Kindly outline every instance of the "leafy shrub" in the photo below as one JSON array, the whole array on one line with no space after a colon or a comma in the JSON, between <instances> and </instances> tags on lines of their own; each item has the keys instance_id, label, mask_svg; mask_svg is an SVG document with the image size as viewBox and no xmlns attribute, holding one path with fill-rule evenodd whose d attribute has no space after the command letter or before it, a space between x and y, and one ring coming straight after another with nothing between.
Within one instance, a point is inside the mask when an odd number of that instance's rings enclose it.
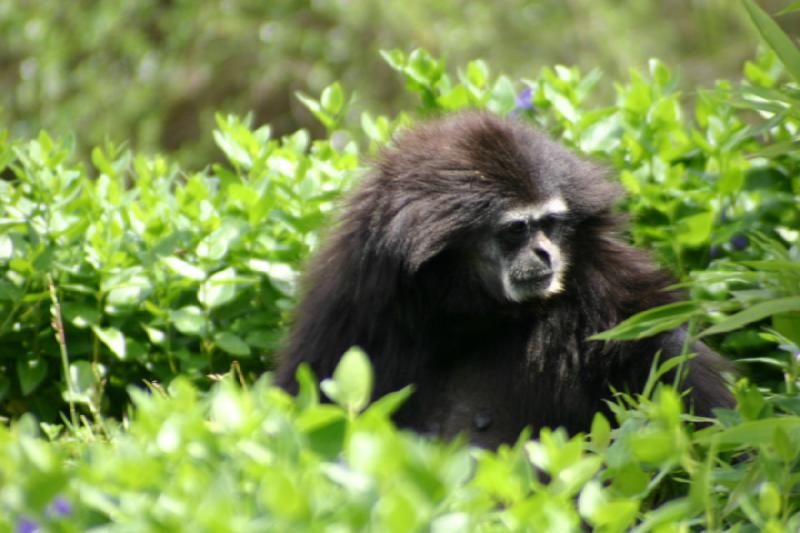
<instances>
[{"instance_id":1,"label":"leafy shrub","mask_svg":"<svg viewBox=\"0 0 800 533\"><path fill-rule=\"evenodd\" d=\"M55 418L62 390L70 400L87 404L95 411L120 412L125 386L146 379L168 382L180 372L190 377L229 370L235 357L245 371L261 372L270 365L268 355L279 338L284 313L291 305L298 263L315 241L314 234L359 162L353 144L338 148L328 141L310 141L305 131L274 141L267 126L252 131L247 121L219 116L216 138L231 164L187 175L162 158L144 159L109 144L92 152L97 177L69 158L69 148L44 134L26 144L3 140L0 150L8 179L0 182L0 318L0 398L8 415L34 412L48 421ZM51 323L57 318L65 335L68 352L61 357ZM58 291L51 298L48 279Z\"/></svg>"},{"instance_id":2,"label":"leafy shrub","mask_svg":"<svg viewBox=\"0 0 800 533\"><path fill-rule=\"evenodd\" d=\"M0 138L0 397L3 413L19 419L0 427L0 529L21 531L148 530L224 531L303 530L578 530L587 525L599 531L794 531L800 529L800 246L797 84L800 79L800 52L750 0L744 3L772 50L745 66L746 81L699 92L689 114L666 66L654 61L647 76L633 72L612 106L591 109L587 99L599 76L559 66L517 83L476 60L452 77L442 61L421 50L383 54L420 101L418 114L437 114L473 105L523 117L609 164L632 195L624 207L633 215L632 238L674 269L691 300L642 313L601 336L635 339L682 323L754 370L734 385L738 408L718 411L718 421L700 430L682 410L679 394L653 377L641 396L617 395L613 424L598 414L587 436L549 429L494 452L467 448L463 442L439 443L395 429L389 417L410 391L402 390L367 406L372 380L367 358L351 350L322 389L335 404L322 403L310 372L300 371L301 392L295 399L270 386L266 375L249 388L250 376L266 368L292 302L298 266L316 241L339 192L345 190L367 155L413 118L362 114L359 128L350 123L349 101L338 83L304 102L329 131L329 140L311 142L303 131L279 139L234 117L219 117L215 139L229 162L189 174L160 158L137 157L109 143L92 152L92 170L72 160L71 146L43 134L27 143ZM233 370L207 393L203 375ZM63 424L39 423L55 419L65 400L71 409ZM128 417L109 418L127 408L125 393L134 401ZM138 386L141 379L169 382Z\"/></svg>"},{"instance_id":3,"label":"leafy shrub","mask_svg":"<svg viewBox=\"0 0 800 533\"><path fill-rule=\"evenodd\" d=\"M685 531L691 528L790 531L800 528L800 501L797 484L800 417L767 417L756 406L768 404L755 388L742 387L737 390L741 410L754 416L736 425L716 425L695 433L686 430L678 396L670 387L658 387L652 401L644 399L635 411L620 405L615 409L620 427L614 431L602 414L595 418L590 435L569 437L561 430L543 430L538 440L502 447L497 453L467 448L461 443L438 443L395 429L388 417L409 392L403 389L362 409L370 395L370 370L367 358L357 350L347 353L325 389L348 392L336 397L339 405L319 404L316 386L308 371L301 375L301 392L295 400L263 379L245 391L228 378L204 396L182 377L170 384L169 393L134 391L135 413L127 428L111 428L109 441L87 428L47 443L38 433L35 422L28 415L10 429L0 426L0 529L30 531L39 526L51 531L119 530L220 531L496 531L579 531L583 521L598 531ZM750 455L746 462L730 463L733 456L745 448ZM45 425L52 438L58 429Z\"/></svg>"},{"instance_id":4,"label":"leafy shrub","mask_svg":"<svg viewBox=\"0 0 800 533\"><path fill-rule=\"evenodd\" d=\"M476 2L465 8L460 0L412 0L396 3L284 0L280 2L229 0L222 2L172 2L145 0L123 6L114 2L83 2L78 10L58 0L0 4L0 119L16 134L30 139L41 129L74 135L78 152L83 156L107 139L129 142L139 153L168 152L185 164L201 165L216 157L211 136L215 110L233 114L253 110L259 122L269 122L278 133L291 132L301 126L317 126L291 94L298 86L317 94L336 79L356 88L363 99L395 110L404 93L393 81L375 51L416 42L460 62L481 53L493 64L518 71L570 57L598 65L615 76L627 65L639 65L651 56L666 57L694 67L684 69L690 84L733 71L750 52L754 39L746 31L741 15L719 0L700 4L686 0L640 2L632 9L619 9L614 0L575 0L569 5L553 0L531 3L524 0L507 0L502 5ZM530 28L536 26L535 50L519 43L532 43ZM650 22L667 16L673 24L657 26ZM607 36L625 34L639 46L628 46L628 41Z\"/></svg>"},{"instance_id":5,"label":"leafy shrub","mask_svg":"<svg viewBox=\"0 0 800 533\"><path fill-rule=\"evenodd\" d=\"M92 412L120 413L125 406L124 387L145 379L168 382L180 372L192 379L229 370L235 360L250 375L268 368L292 301L296 274L340 192L348 186L367 154L388 141L396 130L414 120L404 113L394 118L362 112L359 125L352 124L352 101L337 82L324 90L318 100L301 94L301 99L329 132L328 139L311 142L306 131L272 140L269 127L251 128L250 121L218 116L214 137L228 161L190 174L161 158L140 157L109 143L92 151L92 169L74 160L71 146L42 134L35 141L19 142L2 137L0 163L7 179L0 183L0 317L1 411L14 416L31 411L48 420L55 419L61 396L87 405ZM633 215L632 239L649 248L690 288L695 303L674 309L671 322L716 323L745 305L769 298L774 285L784 287L783 296L792 296L800 221L796 201L800 174L792 143L799 125L790 90L778 89L782 71L774 53L765 53L744 68L750 80L736 87L723 81L713 90L701 91L690 114L667 67L654 60L647 76L632 71L629 83L616 85L617 101L599 109L587 100L601 78L595 71L585 76L576 68L544 68L537 76L516 82L503 75L493 77L487 63L474 60L452 77L444 62L419 49L407 55L397 50L382 53L420 103L416 113L425 116L474 106L527 118L574 147L608 163L631 194L625 208ZM769 310L759 318L775 315L771 334L751 328L725 328L711 342L734 356L754 361L769 357L783 365L799 343L800 319L791 301L780 313ZM68 349L61 355L52 326L53 310L59 310ZM760 382L780 379L780 375L763 366L756 369ZM754 121L750 115L755 108L766 119ZM765 248L775 260L767 266ZM48 275L57 292L50 295Z\"/></svg>"}]
</instances>

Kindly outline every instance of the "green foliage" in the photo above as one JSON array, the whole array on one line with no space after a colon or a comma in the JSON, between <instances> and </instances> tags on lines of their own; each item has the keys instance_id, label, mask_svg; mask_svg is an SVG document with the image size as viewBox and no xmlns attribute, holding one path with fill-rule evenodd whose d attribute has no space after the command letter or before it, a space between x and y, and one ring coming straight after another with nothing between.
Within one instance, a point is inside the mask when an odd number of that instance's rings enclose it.
<instances>
[{"instance_id":1,"label":"green foliage","mask_svg":"<svg viewBox=\"0 0 800 533\"><path fill-rule=\"evenodd\" d=\"M80 395L71 394L70 401L95 402L91 409L120 413L123 404L102 405L142 379L168 382L179 373L194 379L204 374L227 371L235 358L246 372L259 373L270 365L269 354L279 339L286 310L292 306L298 264L316 241L316 233L359 162L354 144L335 147L330 141L310 141L306 132L271 140L269 128L250 129L248 121L219 116L215 138L231 163L189 175L160 158L146 159L109 144L93 151L93 171L69 159L69 147L45 135L26 143L4 141L0 147L8 179L0 183L0 252L0 363L3 379L0 396L7 414L17 415L30 410L49 420L55 419L61 393L68 391L65 375L80 375ZM61 372L58 341L51 323L65 334L69 372ZM48 288L48 275L58 291L52 301ZM51 314L51 305L59 309L57 320Z\"/></svg>"},{"instance_id":2,"label":"green foliage","mask_svg":"<svg viewBox=\"0 0 800 533\"><path fill-rule=\"evenodd\" d=\"M360 0L281 1L229 0L222 2L173 2L142 0L124 5L112 1L82 2L74 7L58 0L35 0L0 4L0 118L15 134L29 139L41 129L72 134L82 157L107 140L128 142L140 153L169 153L197 167L215 157L211 133L215 111L242 114L253 110L259 123L268 122L280 133L317 125L292 96L298 88L315 95L338 79L348 88L357 88L362 99L393 110L402 107L403 89L392 80L376 51L382 48L423 46L460 63L481 53L491 64L510 72L521 72L568 58L599 66L614 76L654 55L692 66L684 70L689 83L733 75L756 41L755 32L747 33L743 14L729 8L726 0L660 2L645 0L630 9L620 9L615 0L543 0L533 3L523 0L465 5L458 0L409 0L389 3ZM655 25L651 21L668 18L671 24Z\"/></svg>"},{"instance_id":3,"label":"green foliage","mask_svg":"<svg viewBox=\"0 0 800 533\"><path fill-rule=\"evenodd\" d=\"M700 429L683 409L679 393L657 379L686 360L678 357L655 369L641 396L617 395L613 421L597 414L588 435L569 436L555 428L492 452L468 448L463 441L441 443L396 430L389 417L413 391L411 386L369 404L374 375L366 357L358 348L348 351L321 391L334 403L323 403L308 367L299 368L300 393L293 399L255 376L268 368L293 304L301 262L316 245L337 199L369 155L417 117L403 113L393 117L362 111L358 126L352 122L360 102L339 82L298 97L329 133L326 140L312 141L304 129L275 139L270 128L219 114L213 138L227 160L196 172L184 171L164 157L145 157L106 141L82 164L73 143L43 134L23 142L0 133L0 413L13 421L0 427L0 530L287 531L477 531L518 530L577 531L586 525L599 531L800 530L800 208L800 118L794 65L797 49L752 1L745 7L770 49L746 64L743 83L720 82L686 100L669 68L657 61L615 86L616 102L598 107L599 73L556 65L520 80L493 74L488 62L475 60L453 73L442 59L422 49L381 54L419 102L416 114L424 117L476 106L531 121L568 144L604 162L630 195L621 208L633 215L632 238L674 271L691 300L641 313L596 338L638 339L682 324L742 364L745 376L733 385L738 408L718 411L718 420Z\"/></svg>"},{"instance_id":4,"label":"green foliage","mask_svg":"<svg viewBox=\"0 0 800 533\"><path fill-rule=\"evenodd\" d=\"M300 395L293 399L263 379L247 390L227 378L203 395L185 378L174 380L167 390L131 390L135 406L132 419L123 427L114 424L103 438L87 426L59 437L57 428L43 424L49 443L29 414L0 432L0 530L37 525L52 531L84 531L90 528L185 531L322 531L334 530L415 531L528 531L580 531L582 521L598 531L685 531L690 528L792 531L800 526L798 487L800 416L775 417L762 407L772 404L746 383L736 388L743 410L751 410L752 419L733 425L714 425L694 433L686 426L679 396L668 386L659 386L652 400L643 397L635 408L616 405L617 430L597 414L590 435L569 437L561 430L543 430L535 442L523 435L517 444L491 452L468 448L462 442L438 443L396 429L388 418L406 393L396 393L362 410L360 400L341 399L337 404L322 404L307 370L302 370ZM371 381L368 360L355 351L343 359L332 381L368 393Z\"/></svg>"}]
</instances>

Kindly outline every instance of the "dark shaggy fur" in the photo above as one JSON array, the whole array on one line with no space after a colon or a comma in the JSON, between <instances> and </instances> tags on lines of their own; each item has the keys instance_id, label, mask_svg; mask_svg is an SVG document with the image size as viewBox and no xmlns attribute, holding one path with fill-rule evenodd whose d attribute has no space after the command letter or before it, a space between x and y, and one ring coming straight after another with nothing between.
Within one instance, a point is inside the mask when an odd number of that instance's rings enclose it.
<instances>
[{"instance_id":1,"label":"dark shaggy fur","mask_svg":"<svg viewBox=\"0 0 800 533\"><path fill-rule=\"evenodd\" d=\"M587 430L595 412L605 411L611 388L640 392L657 351L662 350L662 360L680 354L686 334L682 328L643 341L606 343L587 339L639 311L674 301L676 295L663 290L672 280L652 265L646 254L618 240L619 221L613 210L619 188L607 181L598 167L578 157L525 124L470 111L413 127L382 153L369 176L349 198L341 220L309 268L297 317L279 364L276 382L291 392L297 388L293 377L300 362L308 362L319 379L330 376L344 351L356 344L370 354L376 373L375 398L413 382L415 393L396 418L401 425L445 436L466 432L474 443L488 447L515 440L524 427L564 426L571 432ZM573 227L564 292L548 298L523 303L501 302L486 293L468 259L470 246L497 215L515 206L538 201L559 192L567 204ZM709 416L713 407L730 407L734 403L719 373L727 364L702 344L692 347L699 355L690 362L686 382L695 414Z\"/></svg>"}]
</instances>

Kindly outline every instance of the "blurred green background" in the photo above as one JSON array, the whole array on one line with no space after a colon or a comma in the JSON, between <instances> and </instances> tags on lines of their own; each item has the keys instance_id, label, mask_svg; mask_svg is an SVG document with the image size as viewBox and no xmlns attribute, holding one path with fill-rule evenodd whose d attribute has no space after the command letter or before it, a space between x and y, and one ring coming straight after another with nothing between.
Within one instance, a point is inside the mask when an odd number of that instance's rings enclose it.
<instances>
[{"instance_id":1,"label":"blurred green background","mask_svg":"<svg viewBox=\"0 0 800 533\"><path fill-rule=\"evenodd\" d=\"M629 67L643 68L650 57L659 57L679 73L682 87L689 88L720 78L738 79L742 61L753 56L758 40L740 5L729 0L504 0L500 2L470 2L459 0L380 2L365 0L213 0L143 0L121 3L116 0L70 1L56 0L0 1L0 120L17 136L32 137L42 128L59 135L72 134L82 153L106 140L130 142L139 151L173 153L183 163L200 164L219 157L211 138L214 112L254 113L256 123L271 123L277 135L304 127L321 134L320 125L293 95L298 89L313 95L335 80L358 90L358 97L365 108L390 114L403 108L408 97L378 53L378 49L423 47L455 66L480 56L496 69L518 77L532 76L541 66L559 63L579 66L585 71L598 67L611 79L626 79ZM789 31L800 28L800 18L795 13L778 19ZM787 4L780 0L766 0L760 3L773 14Z\"/></svg>"}]
</instances>

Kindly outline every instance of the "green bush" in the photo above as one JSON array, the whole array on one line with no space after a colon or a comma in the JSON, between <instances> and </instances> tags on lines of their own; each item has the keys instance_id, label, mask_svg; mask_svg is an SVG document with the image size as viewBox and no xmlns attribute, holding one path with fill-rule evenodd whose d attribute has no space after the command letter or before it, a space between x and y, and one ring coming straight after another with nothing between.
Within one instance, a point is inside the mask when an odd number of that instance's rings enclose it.
<instances>
[{"instance_id":1,"label":"green bush","mask_svg":"<svg viewBox=\"0 0 800 533\"><path fill-rule=\"evenodd\" d=\"M219 116L214 138L228 161L191 174L160 158L139 157L108 142L91 153L91 168L77 161L72 145L41 134L34 141L0 140L0 414L15 420L0 426L0 530L35 531L323 531L411 531L580 530L585 524L599 531L797 531L800 527L800 181L798 90L800 51L750 0L744 3L771 50L745 65L746 80L699 91L691 104L677 91L671 72L659 61L617 86L615 104L597 108L588 98L601 79L561 65L520 81L490 74L487 62L473 61L453 75L443 61L422 50L382 54L420 101L415 114L394 117L365 113L353 124L355 104L337 83L302 101L329 132L326 140L312 142L304 131L273 140L267 127L253 128L248 120ZM411 390L400 391L368 406L372 373L364 353L350 351L322 390L335 404L322 404L310 373L301 371L301 393L294 399L255 376L268 368L294 300L297 271L323 231L336 201L375 150L413 119L476 106L530 120L568 144L605 162L631 194L623 207L632 217L631 238L672 269L691 299L632 317L601 338L638 338L687 322L691 331L741 363L744 376L734 386L737 410L721 410L715 423L697 429L672 387L657 385L658 368L641 396L618 395L612 422L598 415L586 437L549 429L494 452L469 448L462 442L440 443L395 429L389 417Z\"/></svg>"},{"instance_id":2,"label":"green bush","mask_svg":"<svg viewBox=\"0 0 800 533\"><path fill-rule=\"evenodd\" d=\"M715 425L698 432L688 432L678 395L669 387L658 387L652 400L643 399L636 410L616 406L617 430L598 414L588 436L567 437L563 430L543 430L536 442L525 437L495 453L466 447L462 442L440 444L394 428L388 417L409 392L403 389L361 410L370 395L370 370L367 357L351 350L324 389L348 392L337 396L338 405L320 404L313 379L307 371L301 375L301 392L295 400L263 379L246 391L227 378L206 396L181 377L168 390L134 391L135 413L130 423L97 433L87 426L60 438L55 426L42 426L53 440L45 442L28 414L10 429L0 426L0 530L33 531L36 525L50 531L235 531L579 531L583 522L602 532L716 530L793 531L800 527L797 450L800 445L800 416L769 417L755 412L767 402L755 387L737 387L740 410L756 416L735 425ZM742 449L749 453L745 461L731 462Z\"/></svg>"},{"instance_id":3,"label":"green bush","mask_svg":"<svg viewBox=\"0 0 800 533\"><path fill-rule=\"evenodd\" d=\"M69 145L44 135L27 143L0 139L0 160L6 180L0 182L0 347L0 412L13 416L32 411L45 420L56 420L61 397L86 404L93 413L122 413L127 384L151 380L167 382L180 373L192 379L229 370L235 360L248 376L268 368L293 300L296 275L340 193L348 187L365 157L413 119L404 114L393 119L362 112L359 126L352 124L351 100L337 83L324 90L319 100L301 95L301 99L329 130L329 139L311 142L305 131L273 140L268 127L252 128L249 121L220 116L214 137L228 161L191 174L160 158L139 157L109 143L92 151L92 168L75 161ZM586 101L600 76L558 66L516 83L506 76L491 76L487 63L474 60L452 77L442 61L419 49L413 53L385 52L384 57L402 76L409 91L419 96L418 115L426 116L476 106L529 119L568 144L608 163L631 194L625 207L633 216L633 240L649 248L691 288L695 303L676 308L673 322L714 323L751 303L796 295L796 253L800 224L796 195L800 187L800 170L791 143L798 124L797 111L776 99L766 112L763 96L779 95L775 54L765 54L746 68L752 80L732 89L729 83L699 94L691 122L666 66L654 60L647 77L632 71L629 83L617 85L617 102L604 108L588 108ZM724 352L751 360L772 356L783 363L800 340L797 307L790 301L766 335L753 328L728 330L711 341ZM55 312L66 337L66 352L61 354L52 325ZM747 116L756 99L767 120L756 123ZM766 380L781 378L769 368L757 368Z\"/></svg>"},{"instance_id":4,"label":"green bush","mask_svg":"<svg viewBox=\"0 0 800 533\"><path fill-rule=\"evenodd\" d=\"M300 88L316 93L337 79L358 90L363 99L391 110L402 106L403 90L394 83L376 50L409 45L424 46L459 62L480 54L495 65L517 71L576 57L615 76L629 65L642 65L649 56L667 57L684 65L688 84L733 73L755 43L739 11L728 8L726 0L709 0L701 4L688 0L646 0L625 8L613 0L544 0L532 3L522 0L464 5L460 0L410 0L388 3L359 0L280 1L232 0L217 2L141 0L123 5L113 1L83 2L76 6L56 0L0 3L0 120L17 135L32 138L42 129L73 134L81 157L106 140L129 143L139 153L169 153L183 163L203 165L216 156L211 135L215 112L236 113L254 112L258 122L268 122L280 133L317 126L291 94ZM655 25L651 21L666 17L671 24Z\"/></svg>"},{"instance_id":5,"label":"green bush","mask_svg":"<svg viewBox=\"0 0 800 533\"><path fill-rule=\"evenodd\" d=\"M280 337L284 314L291 306L298 262L305 256L334 199L347 184L359 160L353 144L338 148L328 141L310 142L305 131L274 141L267 126L252 131L243 120L220 116L215 137L231 164L187 175L161 158L145 159L111 145L93 150L91 171L69 159L69 149L42 133L36 141L17 143L3 140L0 151L8 179L0 182L0 348L0 398L6 415L34 412L45 420L55 420L61 394L96 411L122 412L124 387L144 379L168 382L180 373L192 377L229 370L234 357L244 371L260 373L270 365L269 354ZM66 353L60 355L53 322L66 336Z\"/></svg>"}]
</instances>

